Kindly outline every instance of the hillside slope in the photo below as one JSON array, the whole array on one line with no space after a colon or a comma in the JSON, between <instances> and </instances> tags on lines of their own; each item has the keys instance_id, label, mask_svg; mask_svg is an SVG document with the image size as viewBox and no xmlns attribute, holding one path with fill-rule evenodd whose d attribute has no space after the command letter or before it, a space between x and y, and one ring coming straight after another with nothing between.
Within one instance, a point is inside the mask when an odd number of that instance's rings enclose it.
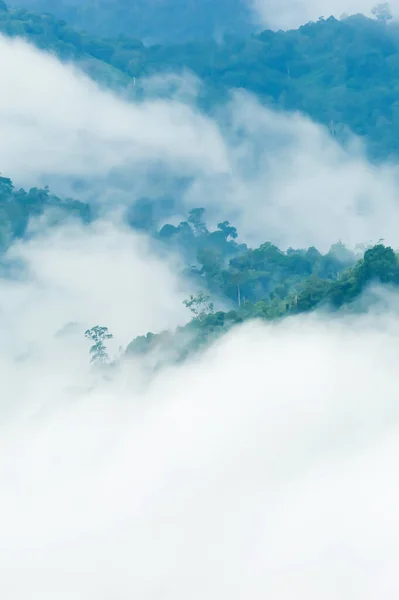
<instances>
[{"instance_id":1,"label":"hillside slope","mask_svg":"<svg viewBox=\"0 0 399 600\"><path fill-rule=\"evenodd\" d=\"M149 42L178 42L190 40L210 39L222 36L227 33L236 33L240 35L247 35L256 29L252 20L252 14L245 0L163 0L13 0L12 5L38 12L49 12L66 21L79 30L84 30L97 35L106 37L124 34L142 38Z\"/></svg>"},{"instance_id":2,"label":"hillside slope","mask_svg":"<svg viewBox=\"0 0 399 600\"><path fill-rule=\"evenodd\" d=\"M359 15L340 20L332 18L304 25L297 30L282 32L264 31L258 35L242 38L230 36L220 44L210 41L177 44L145 45L140 39L123 36L113 39L103 39L78 31L52 16L11 9L7 9L0 10L0 31L7 35L24 37L37 46L55 53L62 59L76 61L93 77L114 87L128 85L134 77L136 93L144 93L140 82L154 74L191 71L204 82L199 100L203 109L210 111L228 98L231 90L239 88L255 94L261 101L278 109L302 111L317 122L327 125L335 136L344 139L349 130L367 139L370 156L378 159L398 155L399 145L396 131L399 126L399 37L397 24L388 25Z\"/></svg>"}]
</instances>

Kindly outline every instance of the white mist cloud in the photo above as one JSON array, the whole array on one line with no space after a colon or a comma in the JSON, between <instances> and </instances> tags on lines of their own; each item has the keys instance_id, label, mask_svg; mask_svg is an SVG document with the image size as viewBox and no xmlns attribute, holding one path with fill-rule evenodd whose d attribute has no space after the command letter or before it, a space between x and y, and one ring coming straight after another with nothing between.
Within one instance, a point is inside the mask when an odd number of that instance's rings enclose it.
<instances>
[{"instance_id":1,"label":"white mist cloud","mask_svg":"<svg viewBox=\"0 0 399 600\"><path fill-rule=\"evenodd\" d=\"M169 73L155 74L141 81L141 84L145 92L148 97L163 98L172 98L183 103L192 104L197 99L201 86L201 81L191 71L186 71L181 74Z\"/></svg>"},{"instance_id":2,"label":"white mist cloud","mask_svg":"<svg viewBox=\"0 0 399 600\"><path fill-rule=\"evenodd\" d=\"M38 347L50 343L56 333L61 333L66 326L76 323L80 325L82 340L85 328L97 325L107 325L118 342L124 345L137 335L145 333L150 330L172 327L185 322L187 311L181 302L187 293L185 286L179 279L177 265L163 263L152 251L147 238L110 222L98 222L90 227L73 224L45 232L29 241L16 243L8 253L11 259L25 262L25 271L22 278L1 281L0 315L3 331L0 347L7 353L13 346L16 353L22 353L34 343ZM12 310L20 317L11 323L7 316ZM87 341L83 340L84 350L87 354Z\"/></svg>"},{"instance_id":3,"label":"white mist cloud","mask_svg":"<svg viewBox=\"0 0 399 600\"><path fill-rule=\"evenodd\" d=\"M0 100L0 123L2 134L0 144L0 161L3 172L25 180L38 175L102 176L112 169L159 161L185 173L192 174L204 168L217 171L225 168L224 148L214 125L205 117L179 102L150 101L143 104L129 104L111 93L103 90L72 66L62 65L58 60L35 49L22 41L0 37L0 76L7 94L2 94Z\"/></svg>"},{"instance_id":4,"label":"white mist cloud","mask_svg":"<svg viewBox=\"0 0 399 600\"><path fill-rule=\"evenodd\" d=\"M283 0L277 4L271 0L252 0L251 4L258 18L262 22L264 26L274 29L294 29L310 21L316 21L321 17L327 18L331 15L339 19L342 15L362 14L371 17L373 7L383 3L378 1L372 2L365 0ZM391 0L389 4L392 14L396 19L399 15L399 4L398 0Z\"/></svg>"},{"instance_id":5,"label":"white mist cloud","mask_svg":"<svg viewBox=\"0 0 399 600\"><path fill-rule=\"evenodd\" d=\"M198 179L186 198L190 206L203 200L203 206L217 207L218 218L230 218L237 223L244 238L259 244L269 239L283 247L315 245L325 250L339 239L353 246L360 242L377 242L381 238L397 247L396 223L399 219L398 172L397 165L372 165L365 157L361 143L355 139L345 149L330 136L328 131L299 114L278 113L262 106L253 98L245 94L237 94L231 104L229 128L226 132L226 146L230 163L230 174Z\"/></svg>"},{"instance_id":6,"label":"white mist cloud","mask_svg":"<svg viewBox=\"0 0 399 600\"><path fill-rule=\"evenodd\" d=\"M372 166L365 157L360 143L354 143L345 150L321 127L302 116L278 113L262 106L247 94L237 94L219 117L204 116L194 105L195 91L199 83L191 77L157 77L147 83L154 92L168 93L175 88L177 100L163 99L132 103L101 89L71 66L66 66L20 41L0 39L0 76L7 91L0 99L0 163L2 173L28 186L40 181L75 178L89 181L90 197L98 193L107 205L147 195L152 197L170 193L176 179L191 178L192 184L185 195L186 209L205 205L214 221L229 219L237 226L244 240L259 244L267 240L284 246L318 245L323 250L340 239L349 244L376 242L382 238L388 243L396 244L396 223L399 219L397 166ZM116 173L120 174L124 191L118 190Z\"/></svg>"},{"instance_id":7,"label":"white mist cloud","mask_svg":"<svg viewBox=\"0 0 399 600\"><path fill-rule=\"evenodd\" d=\"M182 287L173 270L151 255L146 241L113 224L102 222L88 229L70 225L14 246L10 254L27 262L26 278L0 282L0 594L8 600L204 599L343 600L396 600L398 593L399 530L397 466L399 418L397 360L399 325L397 312L344 319L292 318L273 326L252 325L235 330L195 361L157 374L146 387L138 363L126 363L113 380L96 382L88 367L88 345L81 334L53 336L69 323L107 325L121 344L150 329L157 330L184 320ZM180 103L154 102L134 107L104 92L73 71L21 43L0 41L0 73L6 93L0 99L0 160L3 173L17 178L50 174L96 176L115 168L157 161L176 172L197 177L190 198L237 217L245 234L295 244L318 243L322 246L341 237L360 242L363 237L392 237L397 214L395 169L370 166L358 150L343 151L319 127L298 116L277 115L244 97L229 107L231 124L227 130ZM354 214L359 200L370 209L367 218Z\"/></svg>"},{"instance_id":8,"label":"white mist cloud","mask_svg":"<svg viewBox=\"0 0 399 600\"><path fill-rule=\"evenodd\" d=\"M64 360L16 363L7 378L1 378L1 403L8 408L0 423L0 527L0 593L9 600L37 599L90 600L141 598L155 599L198 598L246 598L356 600L396 599L399 589L396 571L399 554L399 535L397 466L399 414L396 348L399 330L396 313L325 322L320 319L293 318L274 326L248 326L238 329L192 363L157 374L147 389L140 388L138 366L128 364L116 379L73 396L70 385L86 386L88 374L77 368L70 348ZM43 296L37 327L54 308L51 295ZM18 328L19 308L10 306L1 319ZM18 404L18 390L27 395Z\"/></svg>"}]
</instances>

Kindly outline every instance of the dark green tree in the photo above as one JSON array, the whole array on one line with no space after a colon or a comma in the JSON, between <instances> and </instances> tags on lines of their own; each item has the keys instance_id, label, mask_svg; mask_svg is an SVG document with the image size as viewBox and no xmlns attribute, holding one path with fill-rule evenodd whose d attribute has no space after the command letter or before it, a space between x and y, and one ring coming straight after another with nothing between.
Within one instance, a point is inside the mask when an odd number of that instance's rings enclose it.
<instances>
[{"instance_id":1,"label":"dark green tree","mask_svg":"<svg viewBox=\"0 0 399 600\"><path fill-rule=\"evenodd\" d=\"M193 226L194 232L198 235L206 235L208 232L205 222L203 221L203 217L205 212L205 208L193 208L189 213L187 221Z\"/></svg>"},{"instance_id":2,"label":"dark green tree","mask_svg":"<svg viewBox=\"0 0 399 600\"><path fill-rule=\"evenodd\" d=\"M236 228L230 225L229 220L228 222L227 220L217 224L218 229L223 232L224 235L226 240L228 240L228 238L235 239L238 237L237 230Z\"/></svg>"},{"instance_id":3,"label":"dark green tree","mask_svg":"<svg viewBox=\"0 0 399 600\"><path fill-rule=\"evenodd\" d=\"M107 349L105 344L105 340L112 339L113 335L109 332L107 327L97 325L85 331L85 337L93 342L93 344L90 348L91 362L97 365L103 365L109 363L109 357Z\"/></svg>"},{"instance_id":4,"label":"dark green tree","mask_svg":"<svg viewBox=\"0 0 399 600\"><path fill-rule=\"evenodd\" d=\"M204 319L210 314L214 314L214 306L212 302L210 302L210 296L204 293L205 292L200 292L197 296L190 295L189 299L184 300L183 303L190 311L194 316L200 320Z\"/></svg>"}]
</instances>

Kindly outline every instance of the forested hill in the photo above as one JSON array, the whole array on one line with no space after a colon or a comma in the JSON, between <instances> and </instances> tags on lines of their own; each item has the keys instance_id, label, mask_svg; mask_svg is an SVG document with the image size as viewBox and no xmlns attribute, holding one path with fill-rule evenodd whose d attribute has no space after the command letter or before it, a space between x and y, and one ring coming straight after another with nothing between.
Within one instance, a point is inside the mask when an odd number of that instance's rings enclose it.
<instances>
[{"instance_id":1,"label":"forested hill","mask_svg":"<svg viewBox=\"0 0 399 600\"><path fill-rule=\"evenodd\" d=\"M167 224L159 225L144 219L146 212L143 207L130 214L129 225L135 229L146 229L161 254L170 251L181 256L181 273L194 291L201 290L186 301L187 308L192 312L193 319L186 326L175 331L158 334L149 333L134 340L127 349L128 354L146 354L157 348L169 360L181 360L231 328L235 324L250 319L274 320L323 307L338 310L344 307L350 310L357 309L356 301L371 283L376 282L399 287L399 256L389 247L378 244L355 254L339 242L324 255L314 247L282 251L268 240L255 249L239 241L237 229L227 221L220 222L214 230L208 228L203 207L190 210L186 220L177 225ZM46 225L53 226L76 217L85 227L100 216L88 205L73 199L62 199L52 194L48 188L16 189L9 178L0 176L0 269L3 274L10 264L7 250L13 241L35 234L35 228L29 229L35 218L46 216ZM214 308L214 301L219 305L219 311Z\"/></svg>"},{"instance_id":2,"label":"forested hill","mask_svg":"<svg viewBox=\"0 0 399 600\"><path fill-rule=\"evenodd\" d=\"M209 295L202 292L187 299L184 303L191 312L193 317L187 325L179 328L175 331L166 331L156 334L151 332L136 338L127 346L126 353L130 356L150 356L158 368L173 361L182 361L231 329L234 325L249 320L260 319L269 322L323 308L330 310L362 311L380 299L378 295L362 296L370 284L388 284L391 288L399 286L399 255L395 254L392 248L379 244L367 250L362 258L344 270L334 248L324 257L313 248L285 253L270 244L264 244L258 249L249 251L246 257L247 266L241 273L244 278L254 276L254 281L263 282L266 286L279 280L279 284L269 294L265 293L263 299L253 302L236 303L235 307L227 311L220 310L216 311ZM332 278L316 271L323 264L336 264L336 272ZM296 267L300 264L308 263L308 275L299 276ZM239 277L236 270L235 277L236 285ZM342 249L339 244L336 249Z\"/></svg>"},{"instance_id":3,"label":"forested hill","mask_svg":"<svg viewBox=\"0 0 399 600\"><path fill-rule=\"evenodd\" d=\"M49 15L30 13L21 9L12 9L0 2L0 31L11 36L23 36L41 48L51 50L63 59L78 61L92 76L113 86L129 84L134 76L139 96L143 79L156 73L193 71L205 84L200 100L204 109L209 110L226 99L231 89L240 88L256 94L264 103L278 108L302 111L316 121L325 124L338 137L345 136L348 129L368 139L369 154L376 158L386 158L399 152L399 143L396 131L399 125L399 31L397 25L370 19L359 15L340 20L332 18L304 25L297 30L282 32L265 31L257 35L245 37L229 36L221 44L211 41L146 46L138 39L122 36L115 39L103 39L74 30L68 24Z\"/></svg>"},{"instance_id":4,"label":"forested hill","mask_svg":"<svg viewBox=\"0 0 399 600\"><path fill-rule=\"evenodd\" d=\"M211 113L229 98L231 91L238 88L251 92L262 102L277 109L302 111L316 121L325 124L338 139L351 131L364 137L371 155L377 159L398 156L399 146L396 132L399 125L399 29L395 24L369 19L359 15L339 20L329 17L288 32L265 31L257 35L227 36L221 44L211 40L147 45L137 38L123 36L103 38L79 31L49 14L39 14L9 7L0 0L0 32L12 37L21 37L67 61L74 61L96 79L113 87L128 86L139 102L146 97L146 78L156 74L193 72L204 83L198 102L203 110ZM192 284L193 296L186 303L194 317L187 326L175 332L139 337L127 348L130 353L176 349L175 358L184 359L188 354L243 320L257 318L272 320L322 307L353 310L368 285L374 281L391 286L399 286L399 261L394 249L379 244L360 255L354 255L338 242L324 255L315 248L281 250L267 240L256 249L238 241L238 232L227 220L211 231L204 220L204 209L193 207L186 220L176 225L153 218L151 202L142 201L130 206L126 216L131 227L144 230L152 237L156 248L172 250L182 256L182 271ZM72 199L62 200L46 189L17 190L8 177L0 177L0 252L3 258L13 240L27 236L31 219L46 214L51 225L75 215L85 225L97 218L91 206ZM213 303L221 303L221 310L215 310Z\"/></svg>"},{"instance_id":5,"label":"forested hill","mask_svg":"<svg viewBox=\"0 0 399 600\"><path fill-rule=\"evenodd\" d=\"M77 218L84 223L89 223L93 219L95 212L89 205L73 199L62 199L51 193L48 188L32 188L27 190L15 188L13 182L8 177L0 176L0 258L14 240L26 237L29 226L33 219L41 217L46 213L48 219L46 224L55 225L66 219Z\"/></svg>"},{"instance_id":6,"label":"forested hill","mask_svg":"<svg viewBox=\"0 0 399 600\"><path fill-rule=\"evenodd\" d=\"M58 18L63 19L79 30L86 30L93 34L106 37L124 34L145 39L157 43L219 38L225 34L234 32L245 36L256 30L250 5L242 0L70 0L13 0L9 4L19 8L24 8L37 12L50 12Z\"/></svg>"}]
</instances>

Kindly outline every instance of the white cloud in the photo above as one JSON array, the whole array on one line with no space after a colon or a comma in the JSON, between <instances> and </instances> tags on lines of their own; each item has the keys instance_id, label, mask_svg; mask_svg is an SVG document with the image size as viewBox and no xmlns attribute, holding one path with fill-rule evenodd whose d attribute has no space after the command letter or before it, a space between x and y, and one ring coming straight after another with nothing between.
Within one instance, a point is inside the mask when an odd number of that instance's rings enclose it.
<instances>
[{"instance_id":1,"label":"white cloud","mask_svg":"<svg viewBox=\"0 0 399 600\"><path fill-rule=\"evenodd\" d=\"M97 382L88 366L88 342L82 337L84 327L104 323L115 335L116 347L149 330L157 331L188 318L181 301L186 294L173 265L162 264L149 249L147 240L105 220L87 229L71 224L12 247L11 255L27 262L26 278L0 283L0 595L8 600L105 600L195 598L334 600L396 599L399 591L396 573L399 556L398 490L395 459L398 449L397 311L325 322L320 318L294 318L273 326L247 326L233 332L194 362L158 373L147 386L138 360L126 363L114 380ZM245 235L292 244L318 243L322 247L342 237L355 242L371 237L395 237L396 169L371 166L356 147L344 152L322 129L301 117L273 113L246 97L237 97L227 111L228 127L203 117L190 107L164 101L133 106L102 91L71 70L21 44L4 42L0 62L14 108L4 94L0 101L4 137L0 144L3 174L28 178L47 174L97 176L130 163L160 162L174 173L195 175L195 183L186 202L211 206L223 216L235 216ZM370 208L367 218L353 214L360 199ZM53 336L69 323L79 323L71 335ZM7 72L7 64L29 74L25 80ZM58 83L58 92L50 89L51 78Z\"/></svg>"},{"instance_id":2,"label":"white cloud","mask_svg":"<svg viewBox=\"0 0 399 600\"><path fill-rule=\"evenodd\" d=\"M71 66L62 65L55 58L38 51L22 41L0 37L0 76L7 94L2 94L0 100L0 124L2 132L0 143L0 160L2 171L12 176L26 180L37 175L49 175L102 176L112 169L160 161L187 174L193 174L202 169L216 171L225 169L224 149L217 130L209 120L180 102L149 101L144 104L129 104L111 93L103 90Z\"/></svg>"},{"instance_id":3,"label":"white cloud","mask_svg":"<svg viewBox=\"0 0 399 600\"><path fill-rule=\"evenodd\" d=\"M171 327L186 321L186 310L182 303L187 291L177 275L178 270L171 257L169 265L163 262L151 251L148 239L111 222L98 222L89 228L75 224L45 232L28 242L17 242L9 252L10 259L23 261L26 265L23 279L1 281L0 316L3 320L3 335L0 344L8 353L14 345L16 352L22 353L32 342L38 345L50 343L54 336L70 323L80 323L82 337L86 326L107 325L119 343L124 345L137 335L144 334L149 330ZM11 333L7 315L11 310L20 316L12 324ZM87 342L83 340L84 351L87 352Z\"/></svg>"},{"instance_id":4,"label":"white cloud","mask_svg":"<svg viewBox=\"0 0 399 600\"><path fill-rule=\"evenodd\" d=\"M172 85L180 101L167 99L130 103L98 87L72 67L67 66L19 41L10 41L0 38L0 76L7 93L0 97L0 165L2 173L27 186L40 182L54 182L76 178L87 180L90 198L99 196L107 205L143 196L172 195L176 179L190 177L193 182L185 197L187 210L199 205L211 209L210 218L234 221L245 239L257 244L269 240L282 245L317 245L324 249L339 239L351 244L373 241L383 238L389 243L396 243L396 223L398 219L398 195L397 166L372 166L363 155L360 145L343 150L321 127L301 116L277 113L261 106L248 95L238 94L224 111L222 119L210 118L200 113L193 105L197 83L191 76L156 78L149 82L158 92L162 87L169 94ZM118 181L124 189L118 190Z\"/></svg>"},{"instance_id":5,"label":"white cloud","mask_svg":"<svg viewBox=\"0 0 399 600\"><path fill-rule=\"evenodd\" d=\"M397 466L399 414L396 349L399 330L396 314L358 318L354 320L289 319L281 326L245 326L213 347L201 360L157 375L146 390L140 389L137 368L129 364L117 379L73 396L70 385L86 386L87 378L70 349L64 360L16 363L1 382L1 418L0 499L0 593L9 600L47 599L168 598L272 598L276 600L359 599L396 598L399 591L396 568L399 557L399 538ZM51 295L43 295L37 328L54 309ZM19 308L10 306L1 319L18 328Z\"/></svg>"},{"instance_id":6,"label":"white cloud","mask_svg":"<svg viewBox=\"0 0 399 600\"><path fill-rule=\"evenodd\" d=\"M354 139L347 149L343 149L323 128L299 114L278 113L262 106L254 99L244 94L237 94L230 107L230 127L226 134L226 146L230 163L229 176L221 175L198 179L188 195L187 202L191 206L204 198L203 206L218 207L218 217L235 219L244 238L259 243L270 240L284 247L314 245L324 250L340 239L353 246L359 243L377 242L382 238L397 247L396 223L399 219L398 170L396 165L372 165L365 157L362 145Z\"/></svg>"}]
</instances>

